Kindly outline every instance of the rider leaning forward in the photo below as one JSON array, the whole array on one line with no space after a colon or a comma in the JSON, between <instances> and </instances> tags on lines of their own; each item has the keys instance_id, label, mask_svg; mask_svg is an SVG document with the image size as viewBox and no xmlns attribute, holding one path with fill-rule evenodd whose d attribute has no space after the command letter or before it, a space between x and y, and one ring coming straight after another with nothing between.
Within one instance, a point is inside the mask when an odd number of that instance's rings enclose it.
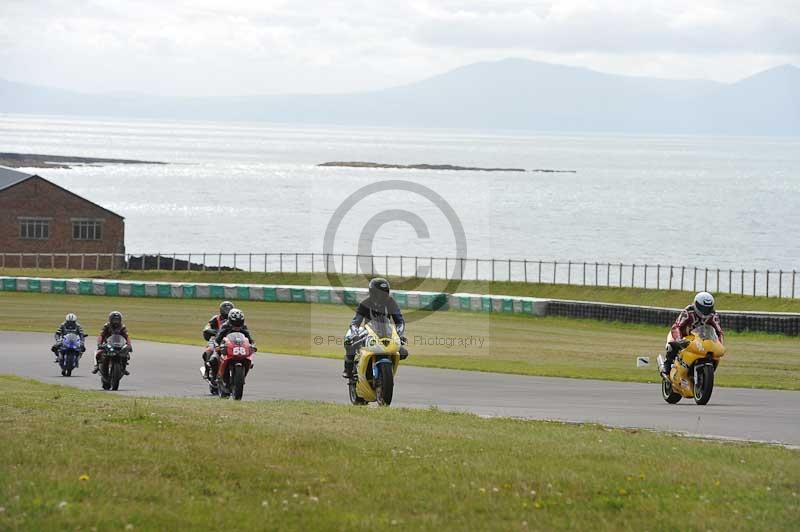
<instances>
[{"instance_id":1,"label":"rider leaning forward","mask_svg":"<svg viewBox=\"0 0 800 532\"><path fill-rule=\"evenodd\" d=\"M668 376L677 354L688 345L684 337L691 333L694 328L700 325L708 325L715 329L721 343L724 343L724 336L718 315L715 310L714 296L707 292L698 292L695 297L693 303L682 310L672 326L667 338L664 367L662 369L663 374Z\"/></svg>"},{"instance_id":2,"label":"rider leaning forward","mask_svg":"<svg viewBox=\"0 0 800 532\"><path fill-rule=\"evenodd\" d=\"M92 371L93 375L99 372L99 365L101 361L101 356L103 352L102 347L109 338L114 335L120 335L126 339L128 347L127 357L123 371L125 375L129 375L127 368L128 361L130 360L130 355L133 351L133 347L126 327L123 322L123 317L121 313L117 311L112 311L108 317L108 322L103 327L100 334L97 339L97 350L95 354L96 363Z\"/></svg>"},{"instance_id":3,"label":"rider leaning forward","mask_svg":"<svg viewBox=\"0 0 800 532\"><path fill-rule=\"evenodd\" d=\"M402 344L407 343L404 336L405 323L402 313L397 303L390 295L390 286L388 280L381 278L373 278L369 284L369 296L359 304L344 338L344 346L345 352L343 377L349 380L353 380L354 360L358 345L363 339L361 327L364 322L379 316L384 317L393 321L398 333L401 337ZM401 359L405 359L408 355L407 349L403 345L400 349Z\"/></svg>"}]
</instances>

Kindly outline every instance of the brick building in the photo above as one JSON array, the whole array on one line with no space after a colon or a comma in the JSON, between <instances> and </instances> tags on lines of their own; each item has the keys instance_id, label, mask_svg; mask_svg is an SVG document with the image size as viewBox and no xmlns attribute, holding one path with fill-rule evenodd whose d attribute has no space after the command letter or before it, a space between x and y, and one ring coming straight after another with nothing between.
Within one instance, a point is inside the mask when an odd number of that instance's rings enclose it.
<instances>
[{"instance_id":1,"label":"brick building","mask_svg":"<svg viewBox=\"0 0 800 532\"><path fill-rule=\"evenodd\" d=\"M124 265L124 218L39 176L0 167L0 267L85 268L117 269Z\"/></svg>"}]
</instances>

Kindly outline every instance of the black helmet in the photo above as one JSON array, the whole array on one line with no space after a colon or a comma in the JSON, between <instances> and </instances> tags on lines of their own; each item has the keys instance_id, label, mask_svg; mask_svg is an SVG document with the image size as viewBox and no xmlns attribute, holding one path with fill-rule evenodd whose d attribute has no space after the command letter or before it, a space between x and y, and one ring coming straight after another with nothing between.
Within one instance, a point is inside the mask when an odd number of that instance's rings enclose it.
<instances>
[{"instance_id":1,"label":"black helmet","mask_svg":"<svg viewBox=\"0 0 800 532\"><path fill-rule=\"evenodd\" d=\"M108 315L108 320L109 324L113 327L119 327L122 325L123 315L118 311L113 311Z\"/></svg>"},{"instance_id":2,"label":"black helmet","mask_svg":"<svg viewBox=\"0 0 800 532\"><path fill-rule=\"evenodd\" d=\"M374 298L385 298L390 292L390 284L386 279L382 278L375 278L370 281L369 286L369 295Z\"/></svg>"},{"instance_id":3,"label":"black helmet","mask_svg":"<svg viewBox=\"0 0 800 532\"><path fill-rule=\"evenodd\" d=\"M228 322L232 325L237 327L241 327L244 323L245 320L243 312L240 309L232 308L228 314Z\"/></svg>"},{"instance_id":4,"label":"black helmet","mask_svg":"<svg viewBox=\"0 0 800 532\"><path fill-rule=\"evenodd\" d=\"M234 307L233 303L229 301L223 301L219 306L219 311L220 315L223 319L227 318L229 313Z\"/></svg>"},{"instance_id":5,"label":"black helmet","mask_svg":"<svg viewBox=\"0 0 800 532\"><path fill-rule=\"evenodd\" d=\"M695 297L693 304L696 311L701 317L706 318L715 312L715 304L713 296L707 292L698 292Z\"/></svg>"}]
</instances>

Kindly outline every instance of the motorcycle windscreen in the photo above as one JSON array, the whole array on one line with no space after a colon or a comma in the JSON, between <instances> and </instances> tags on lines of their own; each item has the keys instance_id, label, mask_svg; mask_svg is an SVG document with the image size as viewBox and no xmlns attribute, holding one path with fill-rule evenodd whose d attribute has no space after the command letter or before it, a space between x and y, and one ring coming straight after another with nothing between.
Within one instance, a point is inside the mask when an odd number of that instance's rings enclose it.
<instances>
[{"instance_id":1,"label":"motorcycle windscreen","mask_svg":"<svg viewBox=\"0 0 800 532\"><path fill-rule=\"evenodd\" d=\"M394 328L391 322L387 317L383 316L375 316L370 320L369 325L370 327L379 338L392 338L392 333Z\"/></svg>"},{"instance_id":2,"label":"motorcycle windscreen","mask_svg":"<svg viewBox=\"0 0 800 532\"><path fill-rule=\"evenodd\" d=\"M227 340L235 345L249 345L249 342L244 334L240 332L234 332L227 335L226 338Z\"/></svg>"},{"instance_id":3,"label":"motorcycle windscreen","mask_svg":"<svg viewBox=\"0 0 800 532\"><path fill-rule=\"evenodd\" d=\"M712 326L708 325L701 325L692 330L692 334L698 337L702 340L710 340L714 342L718 342L719 338L716 331Z\"/></svg>"},{"instance_id":4,"label":"motorcycle windscreen","mask_svg":"<svg viewBox=\"0 0 800 532\"><path fill-rule=\"evenodd\" d=\"M113 334L115 335L110 336L107 342L109 345L115 349L121 349L127 345L127 342L124 336L117 334Z\"/></svg>"},{"instance_id":5,"label":"motorcycle windscreen","mask_svg":"<svg viewBox=\"0 0 800 532\"><path fill-rule=\"evenodd\" d=\"M76 350L80 348L82 344L82 339L79 334L73 333L67 333L62 339L62 346L67 349Z\"/></svg>"}]
</instances>

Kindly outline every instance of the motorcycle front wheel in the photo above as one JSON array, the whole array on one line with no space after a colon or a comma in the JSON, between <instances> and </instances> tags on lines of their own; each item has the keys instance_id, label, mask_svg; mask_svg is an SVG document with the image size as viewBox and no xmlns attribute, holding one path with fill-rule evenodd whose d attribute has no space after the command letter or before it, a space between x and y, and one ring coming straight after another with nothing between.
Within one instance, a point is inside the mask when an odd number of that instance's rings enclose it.
<instances>
[{"instance_id":1,"label":"motorcycle front wheel","mask_svg":"<svg viewBox=\"0 0 800 532\"><path fill-rule=\"evenodd\" d=\"M380 364L380 372L376 384L376 394L378 404L382 406L388 406L391 404L393 397L393 365L390 363Z\"/></svg>"},{"instance_id":2,"label":"motorcycle front wheel","mask_svg":"<svg viewBox=\"0 0 800 532\"><path fill-rule=\"evenodd\" d=\"M366 401L357 395L357 383L348 383L349 396L351 404L359 406L366 405L368 401Z\"/></svg>"},{"instance_id":3,"label":"motorcycle front wheel","mask_svg":"<svg viewBox=\"0 0 800 532\"><path fill-rule=\"evenodd\" d=\"M714 382L714 367L710 364L705 364L697 373L696 381L694 384L694 399L697 405L706 405L709 401L713 390Z\"/></svg>"},{"instance_id":4,"label":"motorcycle front wheel","mask_svg":"<svg viewBox=\"0 0 800 532\"><path fill-rule=\"evenodd\" d=\"M662 378L662 397L667 403L672 404L676 404L681 400L682 396L679 394L673 391L672 383L667 380Z\"/></svg>"},{"instance_id":5,"label":"motorcycle front wheel","mask_svg":"<svg viewBox=\"0 0 800 532\"><path fill-rule=\"evenodd\" d=\"M111 365L110 372L111 390L117 391L119 387L119 383L123 375L122 364L120 361L115 361Z\"/></svg>"}]
</instances>

